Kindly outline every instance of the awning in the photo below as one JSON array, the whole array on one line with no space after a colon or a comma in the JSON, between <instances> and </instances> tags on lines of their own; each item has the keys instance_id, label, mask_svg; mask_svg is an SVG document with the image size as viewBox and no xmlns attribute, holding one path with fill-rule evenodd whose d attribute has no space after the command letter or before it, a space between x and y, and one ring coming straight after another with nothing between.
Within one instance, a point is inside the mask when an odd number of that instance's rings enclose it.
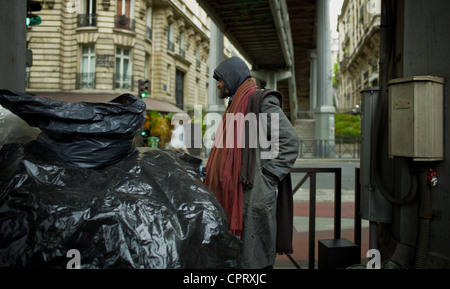
<instances>
[{"instance_id":1,"label":"awning","mask_svg":"<svg viewBox=\"0 0 450 289\"><path fill-rule=\"evenodd\" d=\"M146 103L146 109L149 110L156 110L162 112L175 112L175 113L179 112L183 113L183 110L172 104L164 101L146 97L141 99Z\"/></svg>"},{"instance_id":2,"label":"awning","mask_svg":"<svg viewBox=\"0 0 450 289\"><path fill-rule=\"evenodd\" d=\"M67 102L97 102L106 103L120 95L114 94L100 94L96 93L94 94L72 93L64 93L42 92L37 92L35 93L29 93L29 94L46 99L49 99ZM184 112L174 104L164 101L146 97L141 99L146 103L146 110L156 110L162 112Z\"/></svg>"}]
</instances>

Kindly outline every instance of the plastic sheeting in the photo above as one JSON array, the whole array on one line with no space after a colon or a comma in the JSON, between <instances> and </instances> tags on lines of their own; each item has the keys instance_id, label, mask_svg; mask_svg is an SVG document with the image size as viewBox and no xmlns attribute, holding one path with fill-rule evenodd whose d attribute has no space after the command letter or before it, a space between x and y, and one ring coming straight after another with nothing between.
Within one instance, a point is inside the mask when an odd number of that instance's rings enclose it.
<instances>
[{"instance_id":1,"label":"plastic sheeting","mask_svg":"<svg viewBox=\"0 0 450 289\"><path fill-rule=\"evenodd\" d=\"M37 140L66 163L88 168L99 168L117 161L124 156L131 155L136 149L134 136L141 128L145 119L144 114L146 106L142 100L130 94L123 94L107 103L67 102L51 100L35 97L24 93L20 93L7 90L0 90L0 104L24 120L29 125L33 127L39 127L43 132Z\"/></svg>"},{"instance_id":2,"label":"plastic sheeting","mask_svg":"<svg viewBox=\"0 0 450 289\"><path fill-rule=\"evenodd\" d=\"M0 148L3 144L16 142L19 143L25 143L36 139L41 132L38 128L31 127L22 119L0 105Z\"/></svg>"},{"instance_id":3,"label":"plastic sheeting","mask_svg":"<svg viewBox=\"0 0 450 289\"><path fill-rule=\"evenodd\" d=\"M226 214L215 197L203 184L198 176L199 160L189 155L168 150L141 148L134 154L100 170L69 166L58 160L37 142L33 141L26 144L7 144L0 149L0 267L20 267L65 268L70 259L65 256L70 249L79 250L81 268L236 268L241 242L229 232Z\"/></svg>"},{"instance_id":4,"label":"plastic sheeting","mask_svg":"<svg viewBox=\"0 0 450 289\"><path fill-rule=\"evenodd\" d=\"M135 149L134 136L142 124L144 107L140 99L128 94L122 95L106 104L80 103L69 103L39 99L28 95L2 90L0 94L0 104L25 120L29 125L39 127L42 131L37 140L21 143L2 143L0 147L0 267L39 268L63 268L79 265L84 268L237 268L241 242L229 232L226 214L214 195L202 182L198 174L202 161L187 154L168 150L143 148Z\"/></svg>"}]
</instances>

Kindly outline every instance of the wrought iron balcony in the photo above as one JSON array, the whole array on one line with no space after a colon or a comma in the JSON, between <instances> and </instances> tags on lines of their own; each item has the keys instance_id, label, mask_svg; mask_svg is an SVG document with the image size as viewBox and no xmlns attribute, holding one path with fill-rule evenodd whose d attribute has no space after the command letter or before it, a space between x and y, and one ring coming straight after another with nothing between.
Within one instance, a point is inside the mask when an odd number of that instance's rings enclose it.
<instances>
[{"instance_id":1,"label":"wrought iron balcony","mask_svg":"<svg viewBox=\"0 0 450 289\"><path fill-rule=\"evenodd\" d=\"M96 27L97 25L97 15L95 14L78 14L77 17L77 27Z\"/></svg>"},{"instance_id":2,"label":"wrought iron balcony","mask_svg":"<svg viewBox=\"0 0 450 289\"><path fill-rule=\"evenodd\" d=\"M116 28L133 31L134 33L135 29L135 20L129 18L124 15L116 15L115 18L115 28Z\"/></svg>"},{"instance_id":3,"label":"wrought iron balcony","mask_svg":"<svg viewBox=\"0 0 450 289\"><path fill-rule=\"evenodd\" d=\"M132 90L134 89L133 84L133 77L132 75L124 74L116 74L115 72L114 77L114 89L123 89Z\"/></svg>"},{"instance_id":4,"label":"wrought iron balcony","mask_svg":"<svg viewBox=\"0 0 450 289\"><path fill-rule=\"evenodd\" d=\"M173 42L169 41L168 42L168 50L172 52L176 51L175 50L175 46Z\"/></svg>"},{"instance_id":5,"label":"wrought iron balcony","mask_svg":"<svg viewBox=\"0 0 450 289\"><path fill-rule=\"evenodd\" d=\"M179 51L179 55L184 58L185 58L185 50L180 48Z\"/></svg>"},{"instance_id":6,"label":"wrought iron balcony","mask_svg":"<svg viewBox=\"0 0 450 289\"><path fill-rule=\"evenodd\" d=\"M95 89L95 73L77 73L76 76L76 89Z\"/></svg>"}]
</instances>

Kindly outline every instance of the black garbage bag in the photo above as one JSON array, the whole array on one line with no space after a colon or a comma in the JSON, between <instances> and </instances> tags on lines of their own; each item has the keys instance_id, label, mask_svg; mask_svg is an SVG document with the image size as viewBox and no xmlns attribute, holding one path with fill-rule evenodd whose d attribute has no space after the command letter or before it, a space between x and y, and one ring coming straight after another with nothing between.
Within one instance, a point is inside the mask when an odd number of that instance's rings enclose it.
<instances>
[{"instance_id":1,"label":"black garbage bag","mask_svg":"<svg viewBox=\"0 0 450 289\"><path fill-rule=\"evenodd\" d=\"M123 94L107 103L69 102L50 100L8 90L0 90L0 105L17 115L33 127L39 127L43 133L39 135L37 140L64 162L70 164L88 168L99 168L117 161L133 153L136 148L134 137L141 128L145 119L144 114L146 106L142 100L130 94Z\"/></svg>"},{"instance_id":2,"label":"black garbage bag","mask_svg":"<svg viewBox=\"0 0 450 289\"><path fill-rule=\"evenodd\" d=\"M24 144L15 143L3 145L0 150L0 267L38 268L66 268L73 259L66 256L69 250L75 249L79 254L79 264L81 268L223 268L236 267L241 242L229 232L226 214L215 197L203 183L197 173L202 161L187 154L162 149L139 148L135 153L101 169L91 169L68 165L57 158L37 140Z\"/></svg>"}]
</instances>

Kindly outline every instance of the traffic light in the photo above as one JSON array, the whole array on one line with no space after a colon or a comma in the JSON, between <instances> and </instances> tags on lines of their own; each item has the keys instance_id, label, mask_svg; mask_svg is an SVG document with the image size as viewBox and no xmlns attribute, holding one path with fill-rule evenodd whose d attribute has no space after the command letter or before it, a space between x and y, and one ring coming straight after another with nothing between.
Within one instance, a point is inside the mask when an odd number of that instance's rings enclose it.
<instances>
[{"instance_id":1,"label":"traffic light","mask_svg":"<svg viewBox=\"0 0 450 289\"><path fill-rule=\"evenodd\" d=\"M30 26L37 25L41 24L42 21L40 16L38 15L32 14L32 12L34 12L41 11L42 7L40 2L37 1L27 0L27 9L26 26Z\"/></svg>"},{"instance_id":2,"label":"traffic light","mask_svg":"<svg viewBox=\"0 0 450 289\"><path fill-rule=\"evenodd\" d=\"M138 82L138 93L141 98L147 97L150 93L150 81L148 80L139 79Z\"/></svg>"}]
</instances>

